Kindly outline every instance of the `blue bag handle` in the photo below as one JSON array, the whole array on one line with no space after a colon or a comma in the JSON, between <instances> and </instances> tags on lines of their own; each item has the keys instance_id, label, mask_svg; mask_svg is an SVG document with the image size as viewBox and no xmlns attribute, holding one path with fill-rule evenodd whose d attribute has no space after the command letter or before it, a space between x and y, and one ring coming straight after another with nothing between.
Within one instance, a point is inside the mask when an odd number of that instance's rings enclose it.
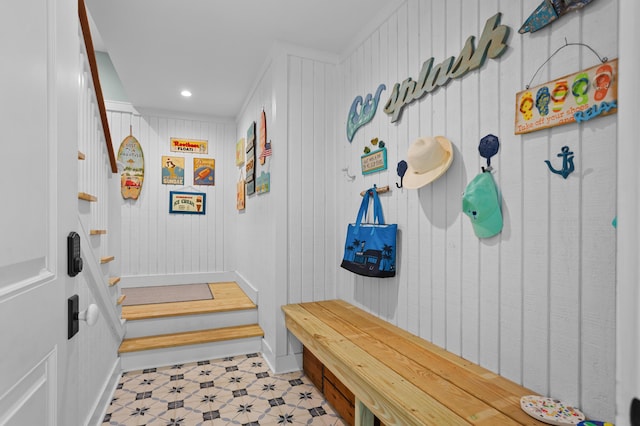
<instances>
[{"instance_id":1,"label":"blue bag handle","mask_svg":"<svg viewBox=\"0 0 640 426\"><path fill-rule=\"evenodd\" d=\"M368 211L369 201L370 196L372 196L374 206L373 221L374 225L375 223L383 225L385 224L381 205L378 194L375 187L366 190L356 219L356 229L360 229L359 228L362 222L366 217Z\"/></svg>"}]
</instances>

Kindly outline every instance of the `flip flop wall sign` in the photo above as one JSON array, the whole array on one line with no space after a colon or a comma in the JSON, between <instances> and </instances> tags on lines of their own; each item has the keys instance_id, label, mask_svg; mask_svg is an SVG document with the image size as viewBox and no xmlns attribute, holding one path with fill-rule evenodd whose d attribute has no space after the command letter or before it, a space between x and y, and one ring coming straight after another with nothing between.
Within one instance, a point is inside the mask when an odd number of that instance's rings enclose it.
<instances>
[{"instance_id":1,"label":"flip flop wall sign","mask_svg":"<svg viewBox=\"0 0 640 426\"><path fill-rule=\"evenodd\" d=\"M527 32L533 32L537 31L571 11L576 10L585 6L593 0L544 0L526 20L519 30L519 33L523 34Z\"/></svg>"},{"instance_id":2,"label":"flip flop wall sign","mask_svg":"<svg viewBox=\"0 0 640 426\"><path fill-rule=\"evenodd\" d=\"M523 134L539 130L575 122L584 122L599 116L609 115L617 112L617 79L618 59L610 61L590 68L520 92L516 94L516 107L515 134Z\"/></svg>"}]
</instances>

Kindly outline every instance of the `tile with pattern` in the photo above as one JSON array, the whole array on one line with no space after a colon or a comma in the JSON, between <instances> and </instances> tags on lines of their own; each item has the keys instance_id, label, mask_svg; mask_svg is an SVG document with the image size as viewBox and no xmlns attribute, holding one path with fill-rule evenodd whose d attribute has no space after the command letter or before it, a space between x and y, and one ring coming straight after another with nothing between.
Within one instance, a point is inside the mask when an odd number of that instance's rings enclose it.
<instances>
[{"instance_id":1,"label":"tile with pattern","mask_svg":"<svg viewBox=\"0 0 640 426\"><path fill-rule=\"evenodd\" d=\"M123 373L104 418L103 425L126 426L212 426L225 425L256 426L317 425L346 426L344 422L302 372L272 375L260 354L249 354L213 360L208 360L133 371Z\"/></svg>"}]
</instances>

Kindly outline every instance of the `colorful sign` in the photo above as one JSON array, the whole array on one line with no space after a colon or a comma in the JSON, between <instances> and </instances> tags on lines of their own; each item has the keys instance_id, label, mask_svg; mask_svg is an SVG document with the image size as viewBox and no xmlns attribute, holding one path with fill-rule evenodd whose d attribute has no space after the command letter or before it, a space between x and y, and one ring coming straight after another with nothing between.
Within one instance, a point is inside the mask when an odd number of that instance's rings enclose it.
<instances>
[{"instance_id":1,"label":"colorful sign","mask_svg":"<svg viewBox=\"0 0 640 426\"><path fill-rule=\"evenodd\" d=\"M162 156L162 184L171 185L184 185L184 166L185 162L184 157Z\"/></svg>"},{"instance_id":2,"label":"colorful sign","mask_svg":"<svg viewBox=\"0 0 640 426\"><path fill-rule=\"evenodd\" d=\"M361 166L363 175L380 171L387 169L387 155L386 148L382 148L367 154L361 155Z\"/></svg>"},{"instance_id":3,"label":"colorful sign","mask_svg":"<svg viewBox=\"0 0 640 426\"><path fill-rule=\"evenodd\" d=\"M515 134L523 134L543 129L571 123L587 121L598 116L610 115L617 112L617 59L590 68L520 92L516 96L516 107Z\"/></svg>"},{"instance_id":4,"label":"colorful sign","mask_svg":"<svg viewBox=\"0 0 640 426\"><path fill-rule=\"evenodd\" d=\"M205 214L206 206L206 193L194 193L175 191L170 191L170 198L169 213L194 214Z\"/></svg>"},{"instance_id":5,"label":"colorful sign","mask_svg":"<svg viewBox=\"0 0 640 426\"><path fill-rule=\"evenodd\" d=\"M246 146L246 162L245 166L246 186L246 194L251 195L255 193L255 162L256 158L255 149L256 148L255 144L256 122L252 122L247 131Z\"/></svg>"},{"instance_id":6,"label":"colorful sign","mask_svg":"<svg viewBox=\"0 0 640 426\"><path fill-rule=\"evenodd\" d=\"M242 138L236 143L236 161L235 159L236 166L241 166L244 164L245 158L245 140L246 139Z\"/></svg>"},{"instance_id":7,"label":"colorful sign","mask_svg":"<svg viewBox=\"0 0 640 426\"><path fill-rule=\"evenodd\" d=\"M117 160L123 168L121 172L121 194L124 199L130 198L136 201L139 197L144 179L144 158L142 149L140 144L135 137L129 135L122 141L118 151Z\"/></svg>"},{"instance_id":8,"label":"colorful sign","mask_svg":"<svg viewBox=\"0 0 640 426\"><path fill-rule=\"evenodd\" d=\"M256 182L256 192L259 194L266 193L270 191L270 173L262 171L258 177L257 175Z\"/></svg>"},{"instance_id":9,"label":"colorful sign","mask_svg":"<svg viewBox=\"0 0 640 426\"><path fill-rule=\"evenodd\" d=\"M208 185L212 186L215 185L215 159L209 158L194 158L193 161L193 179L194 185Z\"/></svg>"},{"instance_id":10,"label":"colorful sign","mask_svg":"<svg viewBox=\"0 0 640 426\"><path fill-rule=\"evenodd\" d=\"M194 140L178 138L171 138L170 143L170 151L173 152L191 153L204 154L208 154L208 141L204 140Z\"/></svg>"},{"instance_id":11,"label":"colorful sign","mask_svg":"<svg viewBox=\"0 0 640 426\"><path fill-rule=\"evenodd\" d=\"M244 210L245 208L245 187L246 183L244 179L240 179L237 183L237 192L236 207L238 211Z\"/></svg>"}]
</instances>

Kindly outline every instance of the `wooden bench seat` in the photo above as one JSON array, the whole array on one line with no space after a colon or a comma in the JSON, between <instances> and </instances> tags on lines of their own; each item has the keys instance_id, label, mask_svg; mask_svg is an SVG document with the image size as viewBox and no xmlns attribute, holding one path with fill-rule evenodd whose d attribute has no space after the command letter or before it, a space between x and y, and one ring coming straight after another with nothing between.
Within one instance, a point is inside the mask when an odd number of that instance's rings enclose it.
<instances>
[{"instance_id":1,"label":"wooden bench seat","mask_svg":"<svg viewBox=\"0 0 640 426\"><path fill-rule=\"evenodd\" d=\"M520 410L520 396L535 394L523 387L443 349L341 300L319 302L283 305L287 329L309 350L354 394L356 399L355 425L371 425L375 414L386 426L397 425L544 425Z\"/></svg>"}]
</instances>

